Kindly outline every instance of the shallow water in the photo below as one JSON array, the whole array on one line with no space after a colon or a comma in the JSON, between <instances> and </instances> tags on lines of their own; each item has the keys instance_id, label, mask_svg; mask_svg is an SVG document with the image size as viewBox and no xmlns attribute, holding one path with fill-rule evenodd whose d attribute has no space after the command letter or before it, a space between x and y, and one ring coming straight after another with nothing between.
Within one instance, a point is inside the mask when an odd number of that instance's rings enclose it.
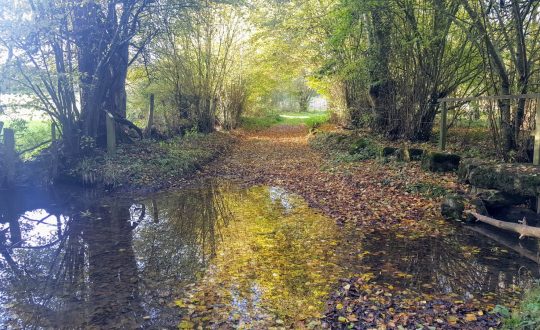
<instances>
[{"instance_id":1,"label":"shallow water","mask_svg":"<svg viewBox=\"0 0 540 330\"><path fill-rule=\"evenodd\" d=\"M326 300L341 278L370 273L375 281L430 294L450 294L459 299L489 299L490 303L506 302L514 298L538 276L538 264L534 262L536 246L522 246L521 255L513 251L519 244L513 237L481 227L476 227L499 242L473 231L456 227L446 234L437 236L403 236L399 231L366 233L356 229L340 228L330 219L309 208L303 200L278 187L242 188L230 183L205 182L190 189L153 195L143 199L102 198L88 191L75 193L23 191L0 194L0 328L162 328L195 326L218 327L228 325L262 328L274 325L289 325L299 320L318 319L324 312ZM520 245L535 245L536 241L525 241Z\"/></svg>"}]
</instances>

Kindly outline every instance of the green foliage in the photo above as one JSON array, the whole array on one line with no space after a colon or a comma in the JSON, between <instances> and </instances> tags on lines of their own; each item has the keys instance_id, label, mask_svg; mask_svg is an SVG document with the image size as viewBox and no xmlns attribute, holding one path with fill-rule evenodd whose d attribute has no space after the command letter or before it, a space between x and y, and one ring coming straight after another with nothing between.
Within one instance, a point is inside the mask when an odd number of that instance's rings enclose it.
<instances>
[{"instance_id":1,"label":"green foliage","mask_svg":"<svg viewBox=\"0 0 540 330\"><path fill-rule=\"evenodd\" d=\"M16 145L16 149L18 152L29 149L47 141L51 140L51 124L47 121L29 121L21 119L15 119L6 123L6 127L15 130ZM30 158L39 153L42 149L48 147L45 144L44 146L22 155L23 158Z\"/></svg>"},{"instance_id":2,"label":"green foliage","mask_svg":"<svg viewBox=\"0 0 540 330\"><path fill-rule=\"evenodd\" d=\"M330 132L332 133L322 133L318 134L309 141L311 147L317 150L322 151L328 154L337 162L353 162L367 160L376 158L377 152L379 147L377 143L370 139L349 134Z\"/></svg>"},{"instance_id":3,"label":"green foliage","mask_svg":"<svg viewBox=\"0 0 540 330\"><path fill-rule=\"evenodd\" d=\"M324 113L322 114L315 115L311 117L310 117L305 120L305 124L310 128L317 128L319 127L330 120L330 113Z\"/></svg>"},{"instance_id":4,"label":"green foliage","mask_svg":"<svg viewBox=\"0 0 540 330\"><path fill-rule=\"evenodd\" d=\"M287 112L283 113L278 114L284 124L293 125L299 125L304 124L310 128L314 128L318 127L330 119L330 114L327 112Z\"/></svg>"},{"instance_id":5,"label":"green foliage","mask_svg":"<svg viewBox=\"0 0 540 330\"><path fill-rule=\"evenodd\" d=\"M540 328L540 287L537 286L526 293L524 298L517 309L512 314L505 306L496 306L493 312L498 313L505 318L503 328L506 329L517 329L532 330Z\"/></svg>"},{"instance_id":6,"label":"green foliage","mask_svg":"<svg viewBox=\"0 0 540 330\"><path fill-rule=\"evenodd\" d=\"M325 132L315 135L309 142L310 146L315 149L321 151L326 151L328 152L332 150L344 152L348 152L351 146L357 138L349 134L340 133L332 132Z\"/></svg>"},{"instance_id":7,"label":"green foliage","mask_svg":"<svg viewBox=\"0 0 540 330\"><path fill-rule=\"evenodd\" d=\"M305 125L309 128L316 128L325 123L330 119L330 114L327 112L286 112L284 113L279 113L267 114L263 116L243 117L241 121L241 125L244 129L251 130L262 130L278 124L291 125Z\"/></svg>"},{"instance_id":8,"label":"green foliage","mask_svg":"<svg viewBox=\"0 0 540 330\"><path fill-rule=\"evenodd\" d=\"M269 116L257 117L243 117L241 120L241 125L244 129L251 130L256 130L254 131L265 129L277 124L283 123L283 119L278 115L267 115Z\"/></svg>"}]
</instances>

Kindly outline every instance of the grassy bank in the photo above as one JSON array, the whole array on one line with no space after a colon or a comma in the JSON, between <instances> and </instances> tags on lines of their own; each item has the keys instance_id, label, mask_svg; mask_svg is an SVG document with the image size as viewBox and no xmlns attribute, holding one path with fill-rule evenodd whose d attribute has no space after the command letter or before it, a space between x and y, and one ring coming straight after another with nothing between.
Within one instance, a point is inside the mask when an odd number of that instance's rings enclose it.
<instances>
[{"instance_id":1,"label":"grassy bank","mask_svg":"<svg viewBox=\"0 0 540 330\"><path fill-rule=\"evenodd\" d=\"M224 133L213 133L208 135L196 134L164 141L141 141L131 145L120 145L115 156L110 156L103 152L85 157L70 165L62 174L61 180L73 182L87 186L102 186L109 190L122 191L153 191L178 185L183 179L226 152L233 142L233 138L229 135Z\"/></svg>"}]
</instances>

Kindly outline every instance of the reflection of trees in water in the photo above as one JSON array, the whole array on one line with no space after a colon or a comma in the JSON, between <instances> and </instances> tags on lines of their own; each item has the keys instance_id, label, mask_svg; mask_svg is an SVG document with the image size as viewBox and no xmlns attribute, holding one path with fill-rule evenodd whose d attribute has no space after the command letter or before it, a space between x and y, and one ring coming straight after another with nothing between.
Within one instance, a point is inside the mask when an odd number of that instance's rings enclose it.
<instances>
[{"instance_id":1,"label":"reflection of trees in water","mask_svg":"<svg viewBox=\"0 0 540 330\"><path fill-rule=\"evenodd\" d=\"M92 324L103 326L122 323L127 314L136 321L138 298L136 282L137 277L135 260L131 246L131 227L129 209L129 204L113 202L110 206L102 207L89 205L65 212L64 216L48 214L40 219L32 219L28 215L12 214L10 226L16 225L22 230L22 239L17 244L3 232L0 245L3 261L7 266L0 274L2 283L0 288L2 299L8 301L11 307L10 312L18 318L17 324L29 327L73 328L82 327ZM45 209L37 213L44 214ZM129 306L128 312L123 306ZM57 230L50 230L53 225Z\"/></svg>"},{"instance_id":2,"label":"reflection of trees in water","mask_svg":"<svg viewBox=\"0 0 540 330\"><path fill-rule=\"evenodd\" d=\"M85 222L86 226L83 230L82 237L87 247L88 269L88 287L89 293L88 300L90 312L88 317L91 325L103 327L117 327L134 328L143 321L144 312L141 306L141 298L139 294L139 277L132 245L132 231L138 223L131 223L129 206L120 207L114 202L109 206L99 206L89 211L96 216L90 221Z\"/></svg>"},{"instance_id":3,"label":"reflection of trees in water","mask_svg":"<svg viewBox=\"0 0 540 330\"><path fill-rule=\"evenodd\" d=\"M0 229L0 300L10 305L9 311L19 320L13 324L27 327L74 328L93 326L100 328L115 327L133 328L148 325L175 326L178 320L165 316L157 322L144 320L144 316L161 317L166 305L174 300L176 292L182 289L177 282L194 278L194 272L203 267L216 249L220 227L228 222L227 209L217 187L211 185L175 194L164 195L138 205L126 200L108 200L104 203L81 203L54 210L40 210L45 216L34 219L30 217L37 212L8 212L8 208L1 208ZM47 228L45 237L37 239L30 237L36 228ZM7 321L0 316L0 326ZM167 312L177 312L174 307Z\"/></svg>"},{"instance_id":4,"label":"reflection of trees in water","mask_svg":"<svg viewBox=\"0 0 540 330\"><path fill-rule=\"evenodd\" d=\"M219 229L227 225L230 218L230 212L227 207L220 189L214 184L208 184L203 186L163 196L159 196L146 202L147 208L151 210L150 221L147 221L137 229L136 234L135 250L140 258L138 262L141 269L148 274L157 272L173 281L193 279L197 271L205 267L209 259L216 254L218 242L222 237Z\"/></svg>"},{"instance_id":5,"label":"reflection of trees in water","mask_svg":"<svg viewBox=\"0 0 540 330\"><path fill-rule=\"evenodd\" d=\"M376 234L368 235L363 245L365 250L373 252L363 260L374 269L381 270L382 279L392 282L399 278L398 273L405 273L412 277L403 279L401 284L415 290L422 287L424 291L434 291L440 293L457 293L465 296L486 293L504 293L514 285L524 287L532 282L531 271L537 271L537 266L531 263L529 268L522 267L525 261L520 259L513 254L502 253L498 254L494 244L482 237L465 233L437 238L430 237L412 238L399 238L388 233Z\"/></svg>"}]
</instances>

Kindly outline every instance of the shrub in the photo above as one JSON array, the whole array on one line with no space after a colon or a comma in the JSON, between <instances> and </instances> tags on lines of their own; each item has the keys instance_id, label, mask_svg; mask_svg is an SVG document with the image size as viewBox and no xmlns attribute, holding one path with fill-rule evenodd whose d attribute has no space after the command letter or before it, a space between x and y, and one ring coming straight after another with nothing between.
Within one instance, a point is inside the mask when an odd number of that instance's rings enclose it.
<instances>
[{"instance_id":1,"label":"shrub","mask_svg":"<svg viewBox=\"0 0 540 330\"><path fill-rule=\"evenodd\" d=\"M314 149L325 152L339 162L350 162L366 160L375 158L377 154L378 146L373 140L349 134L331 132L318 134L310 140L310 146Z\"/></svg>"},{"instance_id":2,"label":"shrub","mask_svg":"<svg viewBox=\"0 0 540 330\"><path fill-rule=\"evenodd\" d=\"M504 321L504 329L540 329L540 287L538 286L527 292L523 300L515 312L510 313L506 307L498 306L493 310L505 318Z\"/></svg>"}]
</instances>

